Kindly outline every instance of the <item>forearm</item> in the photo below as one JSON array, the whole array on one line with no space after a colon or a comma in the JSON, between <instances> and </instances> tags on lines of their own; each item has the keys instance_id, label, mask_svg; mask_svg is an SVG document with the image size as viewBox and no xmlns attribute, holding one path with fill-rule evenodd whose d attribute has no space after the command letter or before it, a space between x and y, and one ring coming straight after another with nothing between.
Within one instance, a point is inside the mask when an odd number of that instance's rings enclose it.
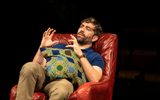
<instances>
[{"instance_id":1,"label":"forearm","mask_svg":"<svg viewBox=\"0 0 160 100\"><path fill-rule=\"evenodd\" d=\"M81 58L80 59L81 63L86 76L89 81L99 82L98 81L100 80L101 76L101 74L91 65L87 59L88 58L83 57Z\"/></svg>"},{"instance_id":2,"label":"forearm","mask_svg":"<svg viewBox=\"0 0 160 100\"><path fill-rule=\"evenodd\" d=\"M41 53L40 49L39 47L33 59L33 62L41 64L43 64L44 60L44 58Z\"/></svg>"}]
</instances>

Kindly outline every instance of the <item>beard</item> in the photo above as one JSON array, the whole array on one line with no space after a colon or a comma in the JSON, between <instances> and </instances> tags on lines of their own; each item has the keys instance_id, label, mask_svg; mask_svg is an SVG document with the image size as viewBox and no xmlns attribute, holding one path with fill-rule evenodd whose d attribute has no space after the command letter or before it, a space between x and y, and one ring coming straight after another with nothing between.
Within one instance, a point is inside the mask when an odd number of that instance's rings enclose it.
<instances>
[{"instance_id":1,"label":"beard","mask_svg":"<svg viewBox=\"0 0 160 100\"><path fill-rule=\"evenodd\" d=\"M85 45L86 43L84 39L77 39L78 43L81 45Z\"/></svg>"},{"instance_id":2,"label":"beard","mask_svg":"<svg viewBox=\"0 0 160 100\"><path fill-rule=\"evenodd\" d=\"M77 40L80 45L83 45L88 44L92 42L91 37L84 36L86 35L82 33L84 32L81 31L79 32L78 32L77 36Z\"/></svg>"}]
</instances>

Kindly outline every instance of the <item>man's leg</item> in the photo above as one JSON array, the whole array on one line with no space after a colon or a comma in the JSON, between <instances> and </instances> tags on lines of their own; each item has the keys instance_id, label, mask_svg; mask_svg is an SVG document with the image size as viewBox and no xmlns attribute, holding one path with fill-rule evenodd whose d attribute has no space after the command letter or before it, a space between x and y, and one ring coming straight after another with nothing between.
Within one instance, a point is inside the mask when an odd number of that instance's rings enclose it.
<instances>
[{"instance_id":1,"label":"man's leg","mask_svg":"<svg viewBox=\"0 0 160 100\"><path fill-rule=\"evenodd\" d=\"M44 87L44 91L49 95L49 100L67 100L70 94L73 93L73 89L74 91L72 83L65 79L58 79L56 80L55 80L49 83Z\"/></svg>"},{"instance_id":2,"label":"man's leg","mask_svg":"<svg viewBox=\"0 0 160 100\"><path fill-rule=\"evenodd\" d=\"M18 84L17 89L16 100L32 100L32 97L35 90L35 88L40 89L42 88L45 78L45 73L43 68L38 64L31 62L29 62L23 65L21 70L20 73Z\"/></svg>"}]
</instances>

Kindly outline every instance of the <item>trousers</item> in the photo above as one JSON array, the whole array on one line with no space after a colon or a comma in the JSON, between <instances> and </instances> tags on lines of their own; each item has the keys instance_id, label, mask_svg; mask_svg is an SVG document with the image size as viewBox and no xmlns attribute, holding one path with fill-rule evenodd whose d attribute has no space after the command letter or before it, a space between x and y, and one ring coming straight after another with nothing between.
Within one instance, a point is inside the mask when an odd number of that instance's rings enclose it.
<instances>
[{"instance_id":1,"label":"trousers","mask_svg":"<svg viewBox=\"0 0 160 100\"><path fill-rule=\"evenodd\" d=\"M45 76L46 73L44 69L40 64L32 62L26 62L22 67L20 71L18 83L17 87L16 100L32 100L32 97L35 91L43 91L48 95L49 99L50 100L67 100L70 94L73 93L74 89L74 88L71 82L66 79L57 79L48 83L44 85L45 81L46 75Z\"/></svg>"}]
</instances>

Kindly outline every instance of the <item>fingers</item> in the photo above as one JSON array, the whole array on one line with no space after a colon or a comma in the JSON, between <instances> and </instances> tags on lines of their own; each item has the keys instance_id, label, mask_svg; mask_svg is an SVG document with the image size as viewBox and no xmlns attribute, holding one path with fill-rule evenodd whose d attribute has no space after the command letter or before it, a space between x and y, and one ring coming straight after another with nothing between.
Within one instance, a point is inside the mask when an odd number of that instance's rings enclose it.
<instances>
[{"instance_id":1,"label":"fingers","mask_svg":"<svg viewBox=\"0 0 160 100\"><path fill-rule=\"evenodd\" d=\"M77 42L77 38L76 40L75 36L71 35L70 34L71 38L71 39L67 41L69 41L69 45L65 46L68 47L74 48L78 43Z\"/></svg>"},{"instance_id":2,"label":"fingers","mask_svg":"<svg viewBox=\"0 0 160 100\"><path fill-rule=\"evenodd\" d=\"M49 27L43 34L43 37L47 36L51 36L52 38L53 34L57 31L56 30Z\"/></svg>"},{"instance_id":3,"label":"fingers","mask_svg":"<svg viewBox=\"0 0 160 100\"><path fill-rule=\"evenodd\" d=\"M59 41L52 41L52 45L54 45L59 43Z\"/></svg>"},{"instance_id":4,"label":"fingers","mask_svg":"<svg viewBox=\"0 0 160 100\"><path fill-rule=\"evenodd\" d=\"M71 35L69 36L71 36L71 40L68 41L71 42L74 44L77 43L77 40L75 36Z\"/></svg>"},{"instance_id":5,"label":"fingers","mask_svg":"<svg viewBox=\"0 0 160 100\"><path fill-rule=\"evenodd\" d=\"M76 36L70 35L72 39L77 40L75 37Z\"/></svg>"},{"instance_id":6,"label":"fingers","mask_svg":"<svg viewBox=\"0 0 160 100\"><path fill-rule=\"evenodd\" d=\"M51 35L51 34L56 32L56 30L51 28L50 27L47 31L47 35Z\"/></svg>"},{"instance_id":7,"label":"fingers","mask_svg":"<svg viewBox=\"0 0 160 100\"><path fill-rule=\"evenodd\" d=\"M74 48L74 45L66 45L66 47L69 47Z\"/></svg>"},{"instance_id":8,"label":"fingers","mask_svg":"<svg viewBox=\"0 0 160 100\"><path fill-rule=\"evenodd\" d=\"M52 28L49 27L46 32L47 35L51 35L51 34L56 32L56 30Z\"/></svg>"},{"instance_id":9,"label":"fingers","mask_svg":"<svg viewBox=\"0 0 160 100\"><path fill-rule=\"evenodd\" d=\"M48 32L52 29L50 27L44 32L44 36L51 34Z\"/></svg>"},{"instance_id":10,"label":"fingers","mask_svg":"<svg viewBox=\"0 0 160 100\"><path fill-rule=\"evenodd\" d=\"M52 37L56 31L57 30L53 30L49 35L51 36L49 37Z\"/></svg>"}]
</instances>

